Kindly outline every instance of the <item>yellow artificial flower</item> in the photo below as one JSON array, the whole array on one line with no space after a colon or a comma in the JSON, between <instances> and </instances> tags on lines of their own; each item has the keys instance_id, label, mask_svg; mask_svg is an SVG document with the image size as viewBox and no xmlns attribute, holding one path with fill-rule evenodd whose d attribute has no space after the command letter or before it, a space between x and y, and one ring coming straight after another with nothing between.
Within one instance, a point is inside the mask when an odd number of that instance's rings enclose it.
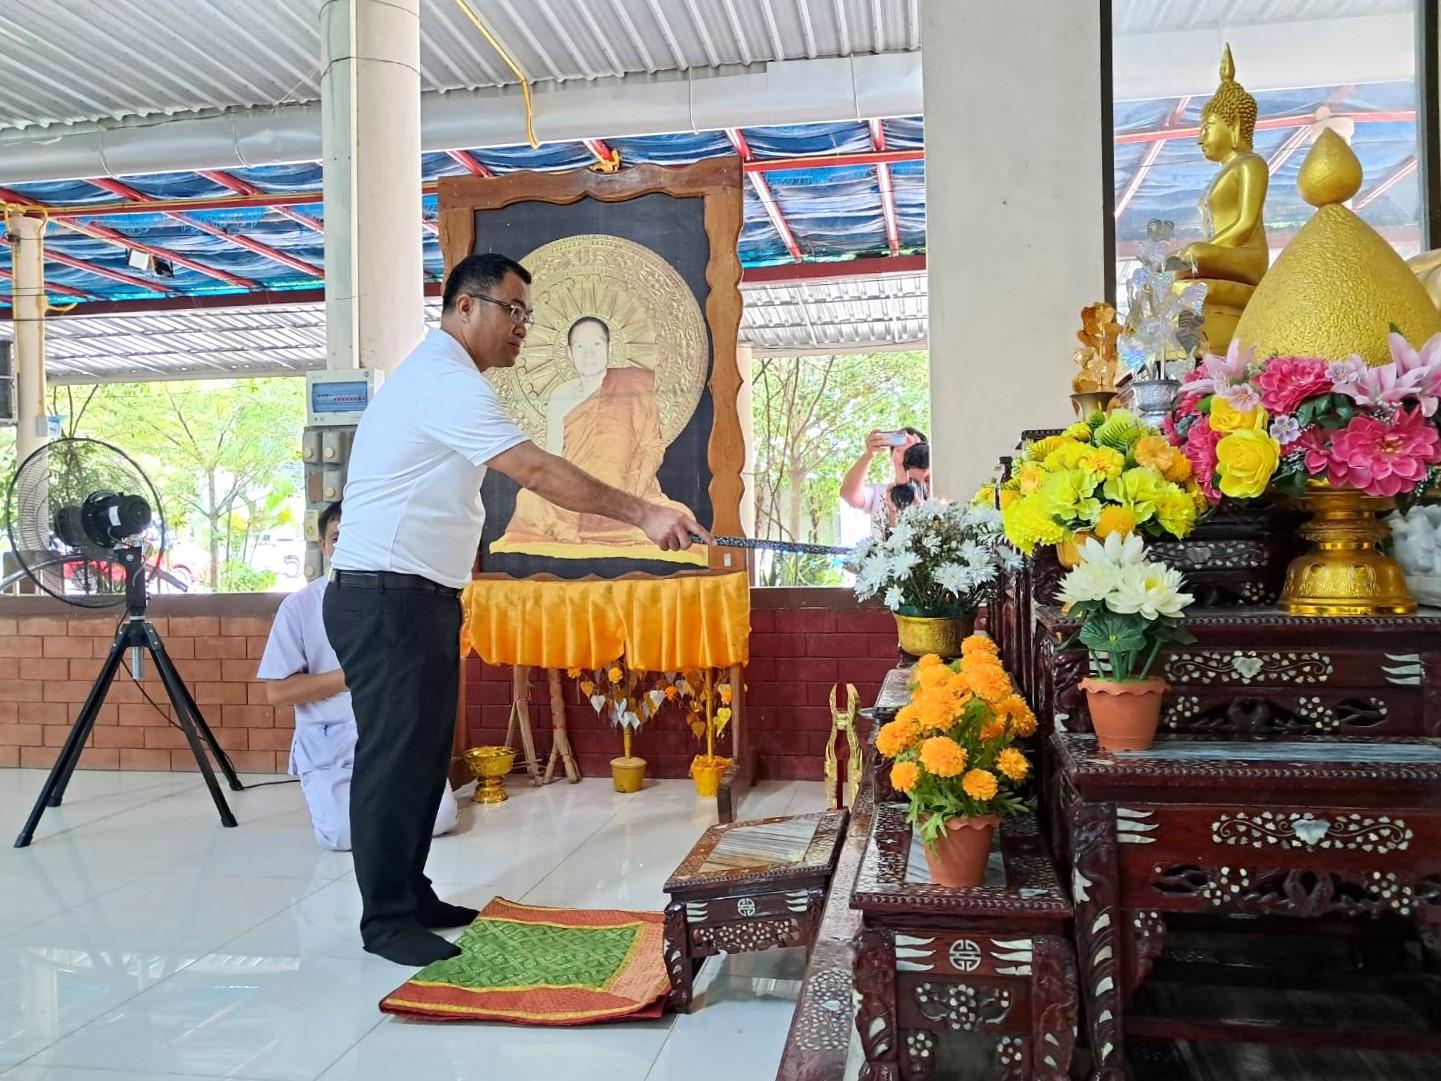
<instances>
[{"instance_id":1,"label":"yellow artificial flower","mask_svg":"<svg viewBox=\"0 0 1441 1081\"><path fill-rule=\"evenodd\" d=\"M1080 463L1094 448L1087 444L1068 440L1053 450L1045 457L1044 462L1046 469L1052 471L1074 469L1078 467Z\"/></svg>"},{"instance_id":2,"label":"yellow artificial flower","mask_svg":"<svg viewBox=\"0 0 1441 1081\"><path fill-rule=\"evenodd\" d=\"M581 673L581 669L577 667L567 668L567 676L570 678L575 679L579 677Z\"/></svg>"},{"instance_id":3,"label":"yellow artificial flower","mask_svg":"<svg viewBox=\"0 0 1441 1081\"><path fill-rule=\"evenodd\" d=\"M1069 426L1064 430L1063 435L1067 438L1084 442L1089 442L1091 437L1091 427L1085 422L1078 422Z\"/></svg>"},{"instance_id":4,"label":"yellow artificial flower","mask_svg":"<svg viewBox=\"0 0 1441 1081\"><path fill-rule=\"evenodd\" d=\"M1174 452L1171 465L1162 472L1166 479L1172 483L1183 484L1193 479L1193 470L1190 462L1183 453L1173 448Z\"/></svg>"},{"instance_id":5,"label":"yellow artificial flower","mask_svg":"<svg viewBox=\"0 0 1441 1081\"><path fill-rule=\"evenodd\" d=\"M1266 430L1243 429L1234 431L1220 440L1216 447L1219 488L1228 497L1241 499L1257 497L1264 493L1279 464L1280 450L1278 442Z\"/></svg>"},{"instance_id":6,"label":"yellow artificial flower","mask_svg":"<svg viewBox=\"0 0 1441 1081\"><path fill-rule=\"evenodd\" d=\"M999 753L997 760L997 769L1010 780L1014 782L1022 781L1028 774L1030 770L1030 763L1020 751L1014 748L1006 748Z\"/></svg>"},{"instance_id":7,"label":"yellow artificial flower","mask_svg":"<svg viewBox=\"0 0 1441 1081\"><path fill-rule=\"evenodd\" d=\"M1097 474L1074 468L1066 468L1048 475L1038 494L1049 514L1058 519L1083 522L1089 524L1095 521L1101 510L1101 503L1094 494L1101 478Z\"/></svg>"},{"instance_id":8,"label":"yellow artificial flower","mask_svg":"<svg viewBox=\"0 0 1441 1081\"><path fill-rule=\"evenodd\" d=\"M966 773L962 780L962 790L971 798L980 801L989 801L997 795L999 787L998 782L994 774L987 770L981 769L973 769Z\"/></svg>"},{"instance_id":9,"label":"yellow artificial flower","mask_svg":"<svg viewBox=\"0 0 1441 1081\"><path fill-rule=\"evenodd\" d=\"M999 498L999 507L1003 511L1021 498L1021 492L1011 489L1006 489L1001 491Z\"/></svg>"},{"instance_id":10,"label":"yellow artificial flower","mask_svg":"<svg viewBox=\"0 0 1441 1081\"><path fill-rule=\"evenodd\" d=\"M1130 511L1138 523L1149 521L1155 513L1155 506L1166 482L1154 470L1144 467L1135 467L1125 471L1122 475L1106 482L1104 492L1107 499L1120 504Z\"/></svg>"},{"instance_id":11,"label":"yellow artificial flower","mask_svg":"<svg viewBox=\"0 0 1441 1081\"><path fill-rule=\"evenodd\" d=\"M885 757L894 758L912 747L919 736L919 730L914 723L896 719L882 726L876 737L876 750Z\"/></svg>"},{"instance_id":12,"label":"yellow artificial flower","mask_svg":"<svg viewBox=\"0 0 1441 1081\"><path fill-rule=\"evenodd\" d=\"M1018 470L1015 479L1017 490L1023 494L1031 494L1037 491L1048 475L1044 467L1035 463L1027 463Z\"/></svg>"},{"instance_id":13,"label":"yellow artificial flower","mask_svg":"<svg viewBox=\"0 0 1441 1081\"><path fill-rule=\"evenodd\" d=\"M897 792L908 793L914 789L920 778L920 771L916 764L908 761L896 763L892 768L890 776L891 785Z\"/></svg>"},{"instance_id":14,"label":"yellow artificial flower","mask_svg":"<svg viewBox=\"0 0 1441 1081\"><path fill-rule=\"evenodd\" d=\"M1056 521L1047 510L1043 499L1038 495L1021 497L1002 509L1002 522L1007 539L1025 554L1032 554L1037 546L1056 545L1067 535L1068 531Z\"/></svg>"},{"instance_id":15,"label":"yellow artificial flower","mask_svg":"<svg viewBox=\"0 0 1441 1081\"><path fill-rule=\"evenodd\" d=\"M1079 457L1078 467L1107 479L1118 476L1125 470L1125 456L1110 447L1088 447L1087 452Z\"/></svg>"},{"instance_id":16,"label":"yellow artificial flower","mask_svg":"<svg viewBox=\"0 0 1441 1081\"><path fill-rule=\"evenodd\" d=\"M1124 537L1134 531L1137 524L1135 516L1127 507L1116 504L1107 504L1101 511L1094 528L1095 537L1103 541L1114 532Z\"/></svg>"},{"instance_id":17,"label":"yellow artificial flower","mask_svg":"<svg viewBox=\"0 0 1441 1081\"><path fill-rule=\"evenodd\" d=\"M1263 407L1259 406L1245 412L1238 411L1223 397L1217 395L1212 397L1209 419L1210 427L1215 431L1230 433L1245 430L1267 432L1269 425L1269 415Z\"/></svg>"},{"instance_id":18,"label":"yellow artificial flower","mask_svg":"<svg viewBox=\"0 0 1441 1081\"><path fill-rule=\"evenodd\" d=\"M936 776L946 778L960 775L965 769L967 762L967 751L954 740L945 736L934 736L925 740L921 747L920 754L921 762L927 771Z\"/></svg>"},{"instance_id":19,"label":"yellow artificial flower","mask_svg":"<svg viewBox=\"0 0 1441 1081\"><path fill-rule=\"evenodd\" d=\"M1164 491L1156 503L1155 521L1167 532L1176 537L1181 538L1189 534L1195 523L1197 515L1194 500L1180 487L1173 487L1168 491Z\"/></svg>"},{"instance_id":20,"label":"yellow artificial flower","mask_svg":"<svg viewBox=\"0 0 1441 1081\"><path fill-rule=\"evenodd\" d=\"M993 507L996 502L996 486L987 484L980 487L971 500L971 505L979 507Z\"/></svg>"},{"instance_id":21,"label":"yellow artificial flower","mask_svg":"<svg viewBox=\"0 0 1441 1081\"><path fill-rule=\"evenodd\" d=\"M1043 461L1054 449L1070 441L1063 436L1050 436L1034 442L1025 450L1024 456L1027 461Z\"/></svg>"},{"instance_id":22,"label":"yellow artificial flower","mask_svg":"<svg viewBox=\"0 0 1441 1081\"><path fill-rule=\"evenodd\" d=\"M619 683L623 678L623 670L618 666L611 666L607 673L609 680L613 683Z\"/></svg>"},{"instance_id":23,"label":"yellow artificial flower","mask_svg":"<svg viewBox=\"0 0 1441 1081\"><path fill-rule=\"evenodd\" d=\"M1136 442L1131 451L1132 456L1137 465L1151 468L1163 474L1166 472L1177 452L1166 439L1158 435L1149 435L1143 437Z\"/></svg>"}]
</instances>

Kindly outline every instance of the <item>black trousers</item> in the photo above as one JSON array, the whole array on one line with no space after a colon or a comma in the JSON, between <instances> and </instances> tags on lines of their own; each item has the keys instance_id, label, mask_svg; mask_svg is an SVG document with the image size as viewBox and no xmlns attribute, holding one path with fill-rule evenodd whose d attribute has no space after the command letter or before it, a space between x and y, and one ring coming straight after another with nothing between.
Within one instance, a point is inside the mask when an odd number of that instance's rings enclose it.
<instances>
[{"instance_id":1,"label":"black trousers","mask_svg":"<svg viewBox=\"0 0 1441 1081\"><path fill-rule=\"evenodd\" d=\"M382 944L393 931L414 928L418 912L436 899L425 870L435 817L447 781L459 690L460 603L456 597L413 589L343 586L330 582L323 600L324 624L351 693L358 732L350 799L352 853L363 904L361 932L366 945Z\"/></svg>"}]
</instances>

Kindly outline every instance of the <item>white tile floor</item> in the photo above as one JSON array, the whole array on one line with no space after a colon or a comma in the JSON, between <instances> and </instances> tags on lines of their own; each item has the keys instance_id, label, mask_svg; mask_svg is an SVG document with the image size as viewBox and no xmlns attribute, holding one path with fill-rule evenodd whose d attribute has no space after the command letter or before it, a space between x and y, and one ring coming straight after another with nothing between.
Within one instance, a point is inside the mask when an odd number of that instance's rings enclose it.
<instances>
[{"instance_id":1,"label":"white tile floor","mask_svg":"<svg viewBox=\"0 0 1441 1081\"><path fill-rule=\"evenodd\" d=\"M64 806L46 812L34 845L22 851L9 848L44 776L36 771L0 770L0 1077L8 1081L188 1081L219 1077L272 1081L447 1081L583 1077L590 1081L749 1081L773 1077L799 988L804 960L796 950L712 960L703 972L693 1012L652 1022L571 1029L536 1029L476 1023L422 1024L383 1016L375 1004L410 972L361 952L356 931L359 905L349 856L316 849L297 786L260 788L230 797L241 827L223 831L200 781L186 775L78 772ZM714 817L713 806L698 801L689 782L658 782L636 796L619 796L601 780L535 789L512 778L510 802L494 809L464 804L459 833L435 840L429 871L443 897L479 907L495 895L547 905L663 908L663 881ZM821 784L766 782L745 796L740 813L749 818L822 809Z\"/></svg>"}]
</instances>

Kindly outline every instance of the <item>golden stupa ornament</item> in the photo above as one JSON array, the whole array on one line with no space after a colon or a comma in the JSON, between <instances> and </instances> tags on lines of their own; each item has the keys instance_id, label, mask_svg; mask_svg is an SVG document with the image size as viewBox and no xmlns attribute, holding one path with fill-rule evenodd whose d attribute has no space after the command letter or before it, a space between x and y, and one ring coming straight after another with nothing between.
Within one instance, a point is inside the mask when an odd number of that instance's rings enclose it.
<instances>
[{"instance_id":1,"label":"golden stupa ornament","mask_svg":"<svg viewBox=\"0 0 1441 1081\"><path fill-rule=\"evenodd\" d=\"M1318 209L1279 256L1236 327L1235 336L1242 346L1254 348L1259 358L1275 355L1317 356L1336 362L1356 354L1372 367L1391 362L1387 335L1394 327L1416 348L1441 330L1441 314L1414 272L1385 240L1343 204L1359 191L1363 178L1360 163L1343 138L1330 129L1322 131L1302 165L1297 188L1304 199Z\"/></svg>"},{"instance_id":2,"label":"golden stupa ornament","mask_svg":"<svg viewBox=\"0 0 1441 1081\"><path fill-rule=\"evenodd\" d=\"M1258 112L1256 100L1235 79L1235 64L1228 44L1222 56L1219 88L1203 108L1197 142L1206 158L1221 165L1199 204L1206 240L1190 244L1180 256L1191 268L1190 276L1208 285L1204 309L1205 331L1211 351L1224 355L1239 319L1268 270L1270 257L1263 216L1270 174L1266 161L1254 152L1253 141Z\"/></svg>"}]
</instances>

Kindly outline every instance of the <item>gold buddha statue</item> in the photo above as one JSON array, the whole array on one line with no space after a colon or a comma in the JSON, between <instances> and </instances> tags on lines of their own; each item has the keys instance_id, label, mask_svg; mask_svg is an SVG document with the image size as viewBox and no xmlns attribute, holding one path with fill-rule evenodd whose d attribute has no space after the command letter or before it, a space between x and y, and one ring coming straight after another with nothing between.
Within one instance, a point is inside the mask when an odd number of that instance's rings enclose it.
<instances>
[{"instance_id":1,"label":"gold buddha statue","mask_svg":"<svg viewBox=\"0 0 1441 1081\"><path fill-rule=\"evenodd\" d=\"M1203 108L1198 143L1205 157L1221 166L1201 202L1202 222L1209 239L1189 244L1180 255L1193 269L1188 276L1204 282L1208 286L1204 309L1205 331L1212 352L1225 353L1243 310L1269 268L1270 254L1262 215L1269 182L1269 169L1265 160L1253 151L1253 138L1258 113L1256 100L1235 79L1235 67L1228 44L1222 57L1219 88Z\"/></svg>"}]
</instances>

